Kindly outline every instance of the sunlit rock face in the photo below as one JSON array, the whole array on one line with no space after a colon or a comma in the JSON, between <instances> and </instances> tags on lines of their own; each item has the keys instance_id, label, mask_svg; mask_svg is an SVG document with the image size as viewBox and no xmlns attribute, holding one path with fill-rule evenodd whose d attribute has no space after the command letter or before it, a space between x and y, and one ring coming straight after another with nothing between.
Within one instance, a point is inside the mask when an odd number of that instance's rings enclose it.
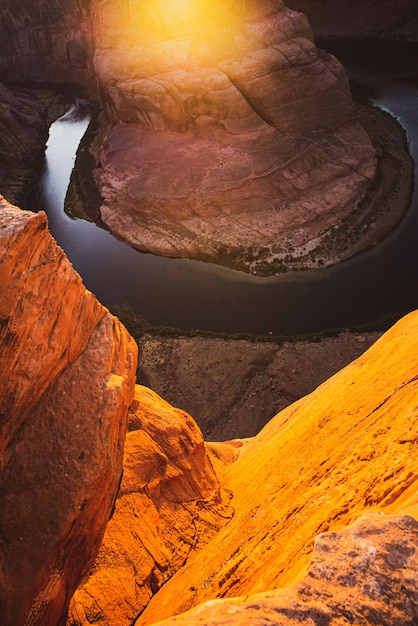
<instances>
[{"instance_id":1,"label":"sunlit rock face","mask_svg":"<svg viewBox=\"0 0 418 626\"><path fill-rule=\"evenodd\" d=\"M391 0L364 0L360 2L353 0L287 0L287 5L295 10L304 12L308 17L315 34L326 37L392 37L412 41L418 41L418 7L415 0L399 0L395 3Z\"/></svg>"},{"instance_id":2,"label":"sunlit rock face","mask_svg":"<svg viewBox=\"0 0 418 626\"><path fill-rule=\"evenodd\" d=\"M257 2L231 0L218 6L203 0L186 0L175 2L92 1L92 21L95 31L95 66L105 109L110 125L101 151L102 217L111 230L138 248L166 255L198 257L243 265L253 256L260 261L280 263L290 251L294 257L318 248L324 234L355 209L363 198L375 172L374 151L368 136L356 121L346 76L336 59L316 49L306 17L288 9L281 0Z\"/></svg>"},{"instance_id":3,"label":"sunlit rock face","mask_svg":"<svg viewBox=\"0 0 418 626\"><path fill-rule=\"evenodd\" d=\"M123 477L113 516L108 525L100 552L88 577L77 591L70 606L67 626L87 626L92 623L104 626L114 624L130 626L160 587L182 567L191 554L201 550L210 540L232 517L233 509L230 505L230 493L221 485L208 457L201 433L193 419L186 413L172 407L149 389L137 385L133 403L125 449Z\"/></svg>"},{"instance_id":4,"label":"sunlit rock face","mask_svg":"<svg viewBox=\"0 0 418 626\"><path fill-rule=\"evenodd\" d=\"M50 82L83 85L92 96L95 92L95 84L92 68L92 59L93 47L88 9L90 0L23 0L19 2L12 0L2 0L0 11L0 80L6 83L10 81Z\"/></svg>"},{"instance_id":5,"label":"sunlit rock face","mask_svg":"<svg viewBox=\"0 0 418 626\"><path fill-rule=\"evenodd\" d=\"M252 597L223 606L217 602L205 606L200 613L194 613L189 623L218 623L223 610L230 623L245 623L244 607L251 619L257 614L258 594L286 587L304 574L314 553L314 559L304 583L288 596L268 594L269 617L275 613L289 617L317 612L325 618L314 623L330 623L330 615L351 615L351 623L359 623L364 604L365 624L413 624L418 616L417 581L418 452L416 443L418 439L417 401L418 397L418 315L416 311L399 322L359 358L313 392L280 413L255 437L244 441L239 449L229 444L213 444L213 452L219 461L226 457L225 448L232 448L239 457L224 468L223 479L232 491L233 517L202 550L191 555L185 565L157 592L136 622L136 626L144 626L183 612L209 600L247 596ZM372 511L377 515L351 527L363 514ZM316 553L312 550L318 535Z\"/></svg>"},{"instance_id":6,"label":"sunlit rock face","mask_svg":"<svg viewBox=\"0 0 418 626\"><path fill-rule=\"evenodd\" d=\"M184 614L158 623L167 626L182 626L202 624L210 626L281 624L279 626L293 626L297 624L361 624L365 626L395 626L415 624L418 610L416 591L418 564L418 521L411 516L387 516L375 513L368 513L353 525L337 532L320 534L315 543L313 558L307 574L301 582L287 589L258 594L248 597L212 601Z\"/></svg>"},{"instance_id":7,"label":"sunlit rock face","mask_svg":"<svg viewBox=\"0 0 418 626\"><path fill-rule=\"evenodd\" d=\"M11 206L0 198L0 369L2 382L0 397L0 622L6 626L59 624L71 596L96 555L113 506L121 475L123 448L126 433L128 409L133 397L136 361L136 345L117 319L110 315L83 286L81 280L49 233L45 214L32 214Z\"/></svg>"}]
</instances>

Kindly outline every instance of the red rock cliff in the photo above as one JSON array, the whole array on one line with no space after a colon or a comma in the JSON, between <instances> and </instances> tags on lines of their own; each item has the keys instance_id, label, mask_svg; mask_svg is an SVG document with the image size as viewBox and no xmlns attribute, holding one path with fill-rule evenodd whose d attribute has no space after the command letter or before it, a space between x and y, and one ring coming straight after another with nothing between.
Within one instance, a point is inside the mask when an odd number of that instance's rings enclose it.
<instances>
[{"instance_id":1,"label":"red rock cliff","mask_svg":"<svg viewBox=\"0 0 418 626\"><path fill-rule=\"evenodd\" d=\"M69 599L98 551L104 531L112 510L121 475L128 409L132 400L135 378L136 346L119 321L109 314L83 286L81 280L49 233L45 214L34 214L17 209L0 199L0 369L2 382L0 400L0 622L6 626L58 624L65 612Z\"/></svg>"}]
</instances>

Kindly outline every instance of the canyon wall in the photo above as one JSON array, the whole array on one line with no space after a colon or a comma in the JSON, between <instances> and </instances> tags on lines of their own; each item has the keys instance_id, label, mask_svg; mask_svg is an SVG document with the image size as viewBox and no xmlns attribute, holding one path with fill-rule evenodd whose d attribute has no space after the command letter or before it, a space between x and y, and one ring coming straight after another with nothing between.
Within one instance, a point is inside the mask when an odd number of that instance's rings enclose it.
<instances>
[{"instance_id":1,"label":"canyon wall","mask_svg":"<svg viewBox=\"0 0 418 626\"><path fill-rule=\"evenodd\" d=\"M399 0L395 3L391 0L286 0L286 4L292 9L305 12L316 35L320 37L338 37L355 38L359 37L384 38L391 38L418 42L418 7L415 0Z\"/></svg>"},{"instance_id":2,"label":"canyon wall","mask_svg":"<svg viewBox=\"0 0 418 626\"><path fill-rule=\"evenodd\" d=\"M125 329L84 287L80 279L48 231L46 215L21 211L0 198L0 368L2 384L0 399L0 500L0 609L1 623L6 626L58 624L62 619L70 598L98 551L107 522L111 514L120 480L128 411L134 390L137 347Z\"/></svg>"},{"instance_id":3,"label":"canyon wall","mask_svg":"<svg viewBox=\"0 0 418 626\"><path fill-rule=\"evenodd\" d=\"M2 0L0 12L0 81L5 83L14 82L69 84L84 88L91 96L97 94L92 63L94 45L91 36L91 25L89 15L89 0L63 0L59 2L55 0L23 0L17 4L14 0Z\"/></svg>"},{"instance_id":4,"label":"canyon wall","mask_svg":"<svg viewBox=\"0 0 418 626\"><path fill-rule=\"evenodd\" d=\"M142 2L140 6L127 0L116 4L108 0L92 1L92 18L96 46L94 62L104 107L110 126L101 145L99 178L103 197L101 218L114 233L140 249L170 256L190 256L268 272L303 261L315 265L332 260L320 246L325 236L361 205L376 172L375 152L369 137L357 121L345 72L335 58L316 48L306 17L289 9L279 0L258 3L230 1L223 4L216 22L210 3L191 1L178 15L157 3Z\"/></svg>"},{"instance_id":5,"label":"canyon wall","mask_svg":"<svg viewBox=\"0 0 418 626\"><path fill-rule=\"evenodd\" d=\"M21 1L3 0L0 7L0 193L13 203L25 208L31 208L28 198L42 171L43 159L49 124L65 110L63 105L59 106L55 91L78 92L91 99L97 99L98 95L93 66L93 54L94 46L91 31L88 1L65 0L61 2L53 0Z\"/></svg>"},{"instance_id":6,"label":"canyon wall","mask_svg":"<svg viewBox=\"0 0 418 626\"><path fill-rule=\"evenodd\" d=\"M256 437L204 445L191 417L169 405L148 388L137 387L124 459L124 475L113 518L109 524L99 556L83 585L76 591L67 626L95 624L130 626L137 610L136 626L155 624L213 624L318 623L355 623L367 625L412 626L418 617L417 483L418 313L414 312L401 320L361 356L307 396L277 414Z\"/></svg>"},{"instance_id":7,"label":"canyon wall","mask_svg":"<svg viewBox=\"0 0 418 626\"><path fill-rule=\"evenodd\" d=\"M40 175L43 161L44 147L48 133L48 118L46 105L36 97L36 92L15 86L8 89L0 82L0 190L7 195L8 200L19 204L19 206L25 205L26 198L32 187L34 182Z\"/></svg>"}]
</instances>

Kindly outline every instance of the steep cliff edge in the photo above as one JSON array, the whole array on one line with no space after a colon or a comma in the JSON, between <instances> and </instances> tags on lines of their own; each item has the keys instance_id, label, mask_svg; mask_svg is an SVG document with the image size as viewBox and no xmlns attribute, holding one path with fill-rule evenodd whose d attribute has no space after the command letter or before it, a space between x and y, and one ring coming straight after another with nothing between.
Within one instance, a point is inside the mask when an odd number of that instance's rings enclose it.
<instances>
[{"instance_id":1,"label":"steep cliff edge","mask_svg":"<svg viewBox=\"0 0 418 626\"><path fill-rule=\"evenodd\" d=\"M229 0L219 10L220 22L216 22L210 3L194 0L177 14L161 3L142 2L139 8L126 0L117 4L104 0L92 1L92 17L96 47L94 60L105 111L111 124L101 148L102 219L115 234L141 249L169 256L187 256L270 272L303 261L314 265L339 258L321 249L322 239L362 204L376 171L375 153L369 137L357 121L345 73L336 59L316 48L307 20L302 14L291 11L279 0L254 3Z\"/></svg>"},{"instance_id":2,"label":"steep cliff edge","mask_svg":"<svg viewBox=\"0 0 418 626\"><path fill-rule=\"evenodd\" d=\"M5 626L58 624L65 613L68 601L97 553L108 520L111 514L121 475L128 409L133 398L137 348L124 328L83 286L81 280L49 233L45 214L24 212L0 198L0 368L2 384L0 399L0 609L1 621Z\"/></svg>"}]
</instances>

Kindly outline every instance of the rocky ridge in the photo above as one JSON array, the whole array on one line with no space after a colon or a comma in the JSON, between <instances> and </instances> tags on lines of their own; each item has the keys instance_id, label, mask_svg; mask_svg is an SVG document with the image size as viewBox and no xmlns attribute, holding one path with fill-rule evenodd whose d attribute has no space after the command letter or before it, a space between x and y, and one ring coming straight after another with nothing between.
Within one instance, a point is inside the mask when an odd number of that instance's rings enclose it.
<instances>
[{"instance_id":1,"label":"rocky ridge","mask_svg":"<svg viewBox=\"0 0 418 626\"><path fill-rule=\"evenodd\" d=\"M416 349L418 315L414 312L396 324L361 356L307 396L282 411L255 437L243 441L236 460L229 458L222 477L233 493L234 516L201 551L191 556L183 568L171 578L153 598L136 623L144 626L185 611L205 601L228 597L248 596L285 587L296 580L308 567L316 536L321 533L338 531L350 525L364 513L371 511L392 515L417 514L417 440L416 400L418 391ZM375 623L412 623L417 610L417 596L409 584L404 600L409 612L409 620L396 622L396 611L389 612L386 603L392 601L382 594ZM226 444L212 444L217 460L222 460ZM322 584L327 585L327 568L324 567ZM360 586L355 593L364 594L364 588ZM324 586L323 602L327 602L327 594ZM390 543L390 536L381 540Z\"/></svg>"},{"instance_id":2,"label":"rocky ridge","mask_svg":"<svg viewBox=\"0 0 418 626\"><path fill-rule=\"evenodd\" d=\"M137 348L124 328L83 286L81 280L49 233L45 214L24 212L0 198L0 298L1 332L0 368L2 381L0 400L0 497L2 514L0 520L0 621L6 626L58 624L65 613L69 600L98 551L107 522L111 514L120 479L128 410L134 391Z\"/></svg>"}]
</instances>

